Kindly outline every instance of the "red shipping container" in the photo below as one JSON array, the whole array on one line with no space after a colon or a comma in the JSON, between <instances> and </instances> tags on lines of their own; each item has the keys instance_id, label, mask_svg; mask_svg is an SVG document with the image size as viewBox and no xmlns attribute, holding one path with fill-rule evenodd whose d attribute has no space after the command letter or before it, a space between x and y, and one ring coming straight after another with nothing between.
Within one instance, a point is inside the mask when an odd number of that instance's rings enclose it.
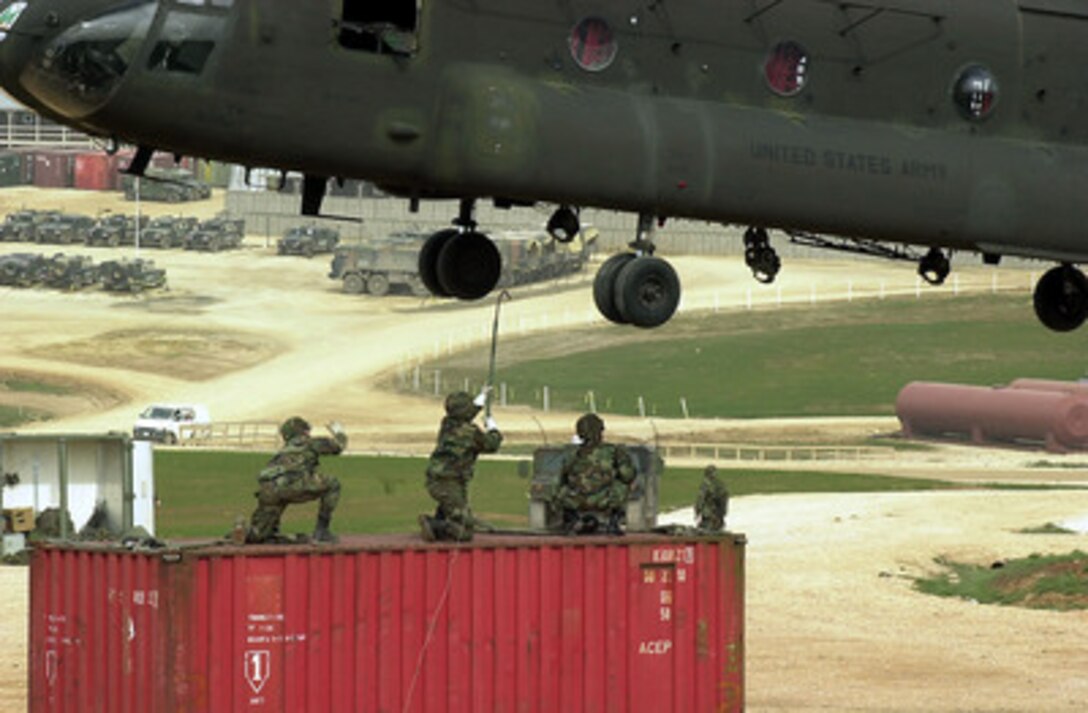
<instances>
[{"instance_id":1,"label":"red shipping container","mask_svg":"<svg viewBox=\"0 0 1088 713\"><path fill-rule=\"evenodd\" d=\"M112 190L116 187L117 157L102 152L96 153L84 153L76 156L74 166L74 187L78 189L102 191Z\"/></svg>"},{"instance_id":2,"label":"red shipping container","mask_svg":"<svg viewBox=\"0 0 1088 713\"><path fill-rule=\"evenodd\" d=\"M75 160L76 154L70 151L49 150L37 152L34 157L34 185L45 188L68 188L73 186Z\"/></svg>"},{"instance_id":3,"label":"red shipping container","mask_svg":"<svg viewBox=\"0 0 1088 713\"><path fill-rule=\"evenodd\" d=\"M346 539L338 546L198 546L137 553L85 544L35 548L31 561L30 712L63 711L218 712L231 711L599 712L739 711L743 709L744 538L728 534L721 537L671 537L643 535L580 538L480 536L470 545L427 545L408 535Z\"/></svg>"}]
</instances>

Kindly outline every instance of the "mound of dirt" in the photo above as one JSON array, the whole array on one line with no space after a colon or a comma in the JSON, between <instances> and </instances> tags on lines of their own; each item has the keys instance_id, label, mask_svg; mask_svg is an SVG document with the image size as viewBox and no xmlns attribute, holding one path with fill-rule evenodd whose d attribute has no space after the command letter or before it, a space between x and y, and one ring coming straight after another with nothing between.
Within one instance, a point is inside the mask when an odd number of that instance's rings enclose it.
<instances>
[{"instance_id":1,"label":"mound of dirt","mask_svg":"<svg viewBox=\"0 0 1088 713\"><path fill-rule=\"evenodd\" d=\"M1088 553L1076 553L1069 559L1058 561L1039 560L1037 565L1026 564L1026 570L995 577L992 585L1002 597L1018 605L1031 608L1065 610L1088 609Z\"/></svg>"},{"instance_id":2,"label":"mound of dirt","mask_svg":"<svg viewBox=\"0 0 1088 713\"><path fill-rule=\"evenodd\" d=\"M280 345L271 338L239 332L141 329L109 331L88 339L63 342L28 352L28 356L76 363L91 366L133 370L164 375L188 381L201 381L255 365L272 357L280 351Z\"/></svg>"}]
</instances>

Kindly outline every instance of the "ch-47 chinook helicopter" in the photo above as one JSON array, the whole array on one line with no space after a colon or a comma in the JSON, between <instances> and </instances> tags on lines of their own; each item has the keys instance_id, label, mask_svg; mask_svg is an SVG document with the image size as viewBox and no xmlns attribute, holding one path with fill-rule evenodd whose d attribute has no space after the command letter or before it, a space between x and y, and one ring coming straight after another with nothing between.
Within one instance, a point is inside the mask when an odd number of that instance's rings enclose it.
<instances>
[{"instance_id":1,"label":"ch-47 chinook helicopter","mask_svg":"<svg viewBox=\"0 0 1088 713\"><path fill-rule=\"evenodd\" d=\"M1088 258L1088 3L1075 0L275 0L0 0L0 83L13 97L53 118L99 137L140 147L128 171L141 174L154 149L304 173L303 213L318 214L329 177L361 177L410 200L458 199L453 227L433 234L420 253L421 273L433 293L467 299L487 295L499 277L499 254L474 221L474 204L487 198L500 206L555 204L548 229L560 241L577 233L579 208L590 206L639 214L632 252L612 256L598 271L593 293L600 312L613 321L651 328L669 320L680 298L679 280L668 262L654 255L653 229L671 217L746 225L746 259L758 279L770 281L780 266L766 231L777 227L808 244L919 260L919 272L933 283L945 279L953 250L976 251L991 265L1008 254L1057 262L1037 283L1033 302L1040 320L1053 330L1073 330L1088 317L1088 281L1075 264Z\"/></svg>"}]
</instances>

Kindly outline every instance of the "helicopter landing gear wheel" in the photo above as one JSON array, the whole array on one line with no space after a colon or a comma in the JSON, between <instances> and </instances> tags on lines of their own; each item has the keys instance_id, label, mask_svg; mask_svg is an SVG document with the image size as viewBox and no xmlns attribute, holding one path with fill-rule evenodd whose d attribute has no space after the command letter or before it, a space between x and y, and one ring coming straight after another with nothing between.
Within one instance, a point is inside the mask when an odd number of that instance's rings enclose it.
<instances>
[{"instance_id":1,"label":"helicopter landing gear wheel","mask_svg":"<svg viewBox=\"0 0 1088 713\"><path fill-rule=\"evenodd\" d=\"M636 255L632 253L621 253L612 256L603 263L598 270L594 280L593 294L595 303L601 315L611 322L618 324L626 324L627 320L623 318L615 299L616 280L619 273L629 262L636 259Z\"/></svg>"},{"instance_id":2,"label":"helicopter landing gear wheel","mask_svg":"<svg viewBox=\"0 0 1088 713\"><path fill-rule=\"evenodd\" d=\"M680 283L676 272L666 260L652 256L641 256L627 263L617 275L615 285L615 305L626 322L641 328L652 328L662 325L672 317L678 307L680 296Z\"/></svg>"},{"instance_id":3,"label":"helicopter landing gear wheel","mask_svg":"<svg viewBox=\"0 0 1088 713\"><path fill-rule=\"evenodd\" d=\"M1079 328L1088 317L1088 280L1082 271L1072 265L1066 264L1054 268L1045 273L1036 285L1033 297L1034 308L1038 319L1049 329L1060 332L1067 332Z\"/></svg>"}]
</instances>

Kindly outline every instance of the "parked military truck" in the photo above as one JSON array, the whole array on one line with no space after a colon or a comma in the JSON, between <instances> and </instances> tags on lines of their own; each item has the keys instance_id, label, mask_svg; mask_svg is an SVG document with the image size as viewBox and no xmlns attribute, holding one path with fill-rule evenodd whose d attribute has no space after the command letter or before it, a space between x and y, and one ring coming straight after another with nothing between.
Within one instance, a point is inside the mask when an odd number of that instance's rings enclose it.
<instances>
[{"instance_id":1,"label":"parked military truck","mask_svg":"<svg viewBox=\"0 0 1088 713\"><path fill-rule=\"evenodd\" d=\"M197 219L192 217L170 216L160 216L151 220L147 227L141 230L140 243L142 247L169 248L180 248L185 246L189 235L198 225Z\"/></svg>"},{"instance_id":2,"label":"parked military truck","mask_svg":"<svg viewBox=\"0 0 1088 713\"><path fill-rule=\"evenodd\" d=\"M399 289L422 297L429 294L418 273L418 252L429 234L410 232L393 233L386 238L352 246L342 246L336 250L328 277L342 281L342 288L345 293L381 296ZM506 231L490 236L500 252L502 264L498 287L503 288L562 277L582 270L596 249L597 231L589 227L577 240L567 244L559 244L544 231Z\"/></svg>"},{"instance_id":3,"label":"parked military truck","mask_svg":"<svg viewBox=\"0 0 1088 713\"><path fill-rule=\"evenodd\" d=\"M342 281L342 289L345 293L356 294L368 293L377 296L384 296L392 290L407 291L414 295L426 297L429 293L418 273L419 251L427 235L422 233L404 232L392 234L382 241L376 241L363 245L343 246L337 249L331 263L329 277Z\"/></svg>"},{"instance_id":4,"label":"parked military truck","mask_svg":"<svg viewBox=\"0 0 1088 713\"><path fill-rule=\"evenodd\" d=\"M240 247L243 239L245 221L241 219L231 219L222 214L211 219L202 222L188 235L185 246L185 250L192 250L216 252Z\"/></svg>"},{"instance_id":5,"label":"parked military truck","mask_svg":"<svg viewBox=\"0 0 1088 713\"><path fill-rule=\"evenodd\" d=\"M15 253L0 256L0 286L31 287L38 283L42 274L41 267L45 261L45 257L35 253Z\"/></svg>"},{"instance_id":6,"label":"parked military truck","mask_svg":"<svg viewBox=\"0 0 1088 713\"><path fill-rule=\"evenodd\" d=\"M38 226L42 223L52 219L59 215L59 211L41 211L28 209L18 211L8 215L0 226L0 240L12 242L34 242Z\"/></svg>"},{"instance_id":7,"label":"parked military truck","mask_svg":"<svg viewBox=\"0 0 1088 713\"><path fill-rule=\"evenodd\" d=\"M80 290L98 283L99 279L98 269L93 263L92 259L84 256L70 256L59 253L45 259L39 268L40 283L50 288L72 291Z\"/></svg>"},{"instance_id":8,"label":"parked military truck","mask_svg":"<svg viewBox=\"0 0 1088 713\"><path fill-rule=\"evenodd\" d=\"M89 230L86 241L87 246L100 247L115 247L123 245L131 245L135 243L136 217L119 214L109 214L99 219L95 225ZM140 223L142 231L148 223L147 216L141 216Z\"/></svg>"},{"instance_id":9,"label":"parked military truck","mask_svg":"<svg viewBox=\"0 0 1088 713\"><path fill-rule=\"evenodd\" d=\"M556 241L544 231L504 231L491 236L499 251L502 259L502 272L497 287L509 287L556 279L579 272L583 269L596 249L597 229L587 228L574 241L564 244Z\"/></svg>"},{"instance_id":10,"label":"parked military truck","mask_svg":"<svg viewBox=\"0 0 1088 713\"><path fill-rule=\"evenodd\" d=\"M35 241L40 244L85 244L89 233L94 224L94 220L88 216L73 214L57 214L37 226Z\"/></svg>"},{"instance_id":11,"label":"parked military truck","mask_svg":"<svg viewBox=\"0 0 1088 713\"><path fill-rule=\"evenodd\" d=\"M154 261L142 259L128 260L111 260L103 263L99 269L99 276L104 290L112 292L125 292L136 293L146 290L162 288L166 286L166 273L165 269L155 267Z\"/></svg>"},{"instance_id":12,"label":"parked military truck","mask_svg":"<svg viewBox=\"0 0 1088 713\"><path fill-rule=\"evenodd\" d=\"M340 239L339 231L332 228L321 226L299 226L289 229L277 243L277 254L282 255L303 255L307 257L311 257L316 254L333 252L338 244Z\"/></svg>"},{"instance_id":13,"label":"parked military truck","mask_svg":"<svg viewBox=\"0 0 1088 713\"><path fill-rule=\"evenodd\" d=\"M197 201L211 198L211 189L207 184L194 177L188 170L181 168L167 168L149 167L139 184L140 200L174 203ZM121 180L126 200L136 200L136 177L125 174Z\"/></svg>"},{"instance_id":14,"label":"parked military truck","mask_svg":"<svg viewBox=\"0 0 1088 713\"><path fill-rule=\"evenodd\" d=\"M558 532L562 530L562 513L552 506L552 499L558 488L564 461L571 457L578 446L573 444L558 446L546 446L536 449L533 454L529 512L530 527ZM626 512L626 530L630 532L649 530L656 527L659 497L659 482L664 469L663 461L655 449L644 445L626 446L636 470L636 478L631 487Z\"/></svg>"}]
</instances>

